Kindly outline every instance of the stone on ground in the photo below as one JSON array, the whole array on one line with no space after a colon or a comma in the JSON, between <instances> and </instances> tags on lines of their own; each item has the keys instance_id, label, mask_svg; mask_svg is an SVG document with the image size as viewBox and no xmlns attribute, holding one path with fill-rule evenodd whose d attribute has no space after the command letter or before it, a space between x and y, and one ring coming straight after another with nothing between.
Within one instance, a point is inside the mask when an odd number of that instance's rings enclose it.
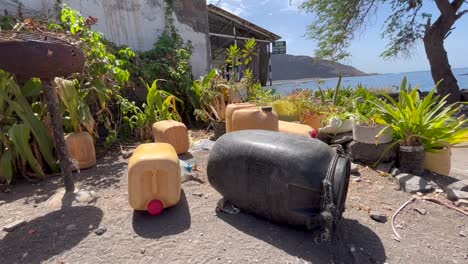
<instances>
[{"instance_id":1,"label":"stone on ground","mask_svg":"<svg viewBox=\"0 0 468 264\"><path fill-rule=\"evenodd\" d=\"M419 192L423 193L430 192L433 188L433 186L431 185L425 180L418 176L417 176L410 174L404 173L396 176L397 181L401 189L409 193L415 193Z\"/></svg>"},{"instance_id":2,"label":"stone on ground","mask_svg":"<svg viewBox=\"0 0 468 264\"><path fill-rule=\"evenodd\" d=\"M357 174L359 171L359 165L355 163L351 163L351 169L350 173L353 174Z\"/></svg>"},{"instance_id":3,"label":"stone on ground","mask_svg":"<svg viewBox=\"0 0 468 264\"><path fill-rule=\"evenodd\" d=\"M354 141L348 144L347 150L351 158L355 162L361 162L367 165L372 165L380 159L380 162L389 162L395 160L397 156L396 148L393 148L389 151L383 156L382 155L393 143L374 145L376 144L367 144Z\"/></svg>"},{"instance_id":4,"label":"stone on ground","mask_svg":"<svg viewBox=\"0 0 468 264\"><path fill-rule=\"evenodd\" d=\"M378 222L385 223L387 221L387 217L384 213L377 211L370 211L369 215L371 219L372 219Z\"/></svg>"},{"instance_id":5,"label":"stone on ground","mask_svg":"<svg viewBox=\"0 0 468 264\"><path fill-rule=\"evenodd\" d=\"M26 224L26 221L24 219L20 219L9 223L3 227L3 230L7 232L12 232L18 228Z\"/></svg>"},{"instance_id":6,"label":"stone on ground","mask_svg":"<svg viewBox=\"0 0 468 264\"><path fill-rule=\"evenodd\" d=\"M468 180L462 180L453 183L447 186L446 190L448 199L454 201L461 199L468 199Z\"/></svg>"},{"instance_id":7,"label":"stone on ground","mask_svg":"<svg viewBox=\"0 0 468 264\"><path fill-rule=\"evenodd\" d=\"M91 203L97 200L97 197L94 191L91 191L83 189L77 189L72 193L67 193L64 189L60 189L52 196L46 201L46 206L50 208L57 209L64 207L69 207L73 205L86 205Z\"/></svg>"}]
</instances>

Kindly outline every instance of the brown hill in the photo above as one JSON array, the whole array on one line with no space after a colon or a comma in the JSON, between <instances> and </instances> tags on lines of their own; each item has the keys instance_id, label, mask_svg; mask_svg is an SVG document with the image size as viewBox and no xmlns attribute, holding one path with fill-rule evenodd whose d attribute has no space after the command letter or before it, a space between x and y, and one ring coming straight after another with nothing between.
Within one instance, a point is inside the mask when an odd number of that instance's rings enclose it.
<instances>
[{"instance_id":1,"label":"brown hill","mask_svg":"<svg viewBox=\"0 0 468 264\"><path fill-rule=\"evenodd\" d=\"M272 74L273 80L290 80L312 78L329 78L338 77L341 73L344 77L359 76L369 75L351 66L346 65L326 60L321 60L315 61L312 57L306 56L297 56L285 54L280 55L272 55Z\"/></svg>"}]
</instances>

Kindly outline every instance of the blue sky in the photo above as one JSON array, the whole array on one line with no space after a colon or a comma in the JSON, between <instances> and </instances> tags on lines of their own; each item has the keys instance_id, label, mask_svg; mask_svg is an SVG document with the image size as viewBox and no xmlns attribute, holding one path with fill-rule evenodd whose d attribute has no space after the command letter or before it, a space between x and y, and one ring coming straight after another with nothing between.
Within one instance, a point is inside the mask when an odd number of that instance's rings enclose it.
<instances>
[{"instance_id":1,"label":"blue sky","mask_svg":"<svg viewBox=\"0 0 468 264\"><path fill-rule=\"evenodd\" d=\"M297 7L304 0L293 0L290 5L290 0L221 0L219 6L237 15L271 31L283 37L287 42L288 54L313 56L315 48L315 41L305 38L306 28L313 20L314 15L300 12ZM371 17L366 29L353 40L350 52L352 56L341 62L353 66L365 72L391 73L428 70L429 66L422 43L418 43L412 56L408 58L401 58L389 60L385 60L379 57L388 42L384 39L380 39L380 35L383 29L383 23L390 13L389 8L383 7L377 14ZM446 41L446 47L452 68L468 67L468 15L464 15L456 24L456 28ZM435 18L439 13L433 2L425 0L425 13L432 13ZM208 0L209 3L217 4L219 0ZM468 9L468 4L464 4L463 8Z\"/></svg>"}]
</instances>

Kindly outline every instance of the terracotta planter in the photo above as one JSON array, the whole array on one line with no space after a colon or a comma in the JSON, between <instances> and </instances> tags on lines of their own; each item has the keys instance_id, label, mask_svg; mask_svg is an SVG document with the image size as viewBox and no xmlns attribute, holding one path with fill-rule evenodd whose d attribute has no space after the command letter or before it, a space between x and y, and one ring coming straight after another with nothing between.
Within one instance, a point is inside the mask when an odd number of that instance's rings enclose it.
<instances>
[{"instance_id":1,"label":"terracotta planter","mask_svg":"<svg viewBox=\"0 0 468 264\"><path fill-rule=\"evenodd\" d=\"M212 122L212 126L214 131L214 139L216 140L225 134L226 134L226 123L224 122Z\"/></svg>"},{"instance_id":2,"label":"terracotta planter","mask_svg":"<svg viewBox=\"0 0 468 264\"><path fill-rule=\"evenodd\" d=\"M379 134L381 130L385 128L387 126L381 125L368 126L357 124L359 123L354 122L353 127L353 140L361 143L372 144L376 144L375 138ZM391 142L393 139L393 131L391 128L386 130L384 134L382 134L378 141L378 144L385 144Z\"/></svg>"},{"instance_id":3,"label":"terracotta planter","mask_svg":"<svg viewBox=\"0 0 468 264\"><path fill-rule=\"evenodd\" d=\"M420 175L424 172L425 154L424 146L400 146L399 155L399 167L400 171L406 173L410 173Z\"/></svg>"},{"instance_id":4,"label":"terracotta planter","mask_svg":"<svg viewBox=\"0 0 468 264\"><path fill-rule=\"evenodd\" d=\"M327 117L324 115L322 115L314 113L302 113L301 117L302 121L302 123L311 127L315 129L318 129L322 127L322 121Z\"/></svg>"},{"instance_id":5,"label":"terracotta planter","mask_svg":"<svg viewBox=\"0 0 468 264\"><path fill-rule=\"evenodd\" d=\"M80 169L84 169L92 167L96 164L96 155L95 150L94 141L91 135L87 132L76 132L65 135L65 140L67 152L70 159L74 165L74 170Z\"/></svg>"},{"instance_id":6,"label":"terracotta planter","mask_svg":"<svg viewBox=\"0 0 468 264\"><path fill-rule=\"evenodd\" d=\"M451 168L451 148L445 148L441 149L436 152L426 152L425 155L425 161L424 168L429 171L442 175L449 175Z\"/></svg>"}]
</instances>

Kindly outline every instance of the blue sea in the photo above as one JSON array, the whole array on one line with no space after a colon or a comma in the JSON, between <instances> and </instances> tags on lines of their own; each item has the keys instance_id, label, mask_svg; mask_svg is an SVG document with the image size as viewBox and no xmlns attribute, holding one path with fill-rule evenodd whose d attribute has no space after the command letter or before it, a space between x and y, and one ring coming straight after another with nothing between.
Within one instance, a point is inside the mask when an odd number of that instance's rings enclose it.
<instances>
[{"instance_id":1,"label":"blue sea","mask_svg":"<svg viewBox=\"0 0 468 264\"><path fill-rule=\"evenodd\" d=\"M421 91L430 91L435 87L430 71L420 71L416 72L407 72L355 77L346 77L342 79L342 86L345 87L350 86L355 87L359 84L366 86L368 88L381 88L396 87L400 85L404 77L406 76L409 84L413 86L419 85ZM310 80L275 81L272 88L284 95L289 94L292 90L297 88L317 90L317 80ZM468 68L458 68L453 70L453 72L458 81L459 87L462 88L468 89ZM320 86L323 88L335 88L339 78L332 78L330 79L322 79L326 82Z\"/></svg>"}]
</instances>

